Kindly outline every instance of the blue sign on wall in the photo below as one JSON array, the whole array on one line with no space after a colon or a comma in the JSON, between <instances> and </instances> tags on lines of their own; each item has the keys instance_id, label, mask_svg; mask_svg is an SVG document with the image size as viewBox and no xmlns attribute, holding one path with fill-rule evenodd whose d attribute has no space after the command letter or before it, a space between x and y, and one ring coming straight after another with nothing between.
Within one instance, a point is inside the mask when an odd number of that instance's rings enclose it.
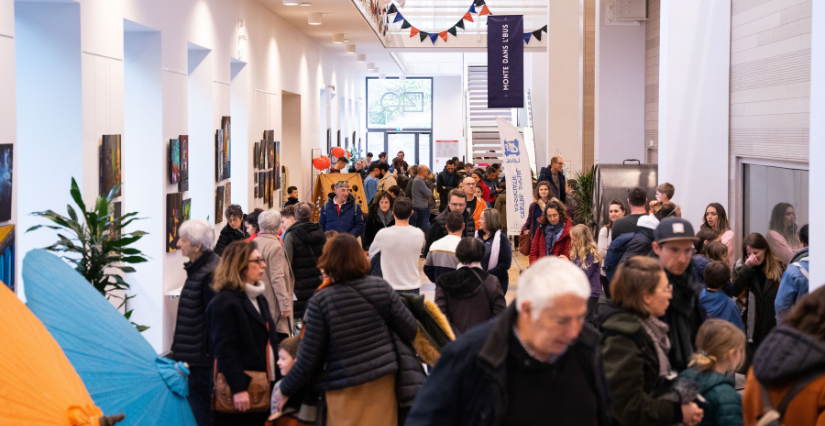
<instances>
[{"instance_id":1,"label":"blue sign on wall","mask_svg":"<svg viewBox=\"0 0 825 426\"><path fill-rule=\"evenodd\" d=\"M487 23L488 82L488 108L524 108L523 73L523 15L489 15Z\"/></svg>"}]
</instances>

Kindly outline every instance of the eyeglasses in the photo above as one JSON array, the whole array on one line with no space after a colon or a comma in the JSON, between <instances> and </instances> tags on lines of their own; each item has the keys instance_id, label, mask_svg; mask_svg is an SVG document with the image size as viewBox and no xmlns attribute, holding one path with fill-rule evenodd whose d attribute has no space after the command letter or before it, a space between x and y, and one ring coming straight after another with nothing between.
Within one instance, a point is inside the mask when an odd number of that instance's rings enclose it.
<instances>
[{"instance_id":1,"label":"eyeglasses","mask_svg":"<svg viewBox=\"0 0 825 426\"><path fill-rule=\"evenodd\" d=\"M664 289L660 290L657 289L657 291L659 291L663 293L672 293L673 291L673 285L669 283Z\"/></svg>"},{"instance_id":2,"label":"eyeglasses","mask_svg":"<svg viewBox=\"0 0 825 426\"><path fill-rule=\"evenodd\" d=\"M265 265L266 263L264 259L262 258L250 258L249 261L249 263L256 263L260 265Z\"/></svg>"}]
</instances>

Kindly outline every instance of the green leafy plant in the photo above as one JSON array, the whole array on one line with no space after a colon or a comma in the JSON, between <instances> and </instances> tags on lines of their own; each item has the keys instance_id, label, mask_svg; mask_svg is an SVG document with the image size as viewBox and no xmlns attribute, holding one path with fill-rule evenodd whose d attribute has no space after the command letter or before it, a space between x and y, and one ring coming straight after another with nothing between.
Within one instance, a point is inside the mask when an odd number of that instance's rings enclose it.
<instances>
[{"instance_id":1,"label":"green leafy plant","mask_svg":"<svg viewBox=\"0 0 825 426\"><path fill-rule=\"evenodd\" d=\"M67 261L107 299L113 298L122 299L118 309L124 306L128 300L136 296L122 296L117 293L130 290L130 286L120 274L135 272L134 268L128 265L146 262L147 258L139 249L127 247L148 234L142 230L123 234L123 229L137 219L137 212L127 213L117 218L113 217L113 199L120 189L120 185L116 185L106 197L98 196L92 210L87 211L76 181L72 178L70 194L82 215L82 220L71 205L67 205L68 217L49 210L30 214L51 221L55 225L37 225L30 228L25 232L31 232L43 227L57 231L58 241L44 249L60 254ZM132 323L141 333L150 327ZM124 315L127 319L131 317L133 310L129 310Z\"/></svg>"},{"instance_id":2,"label":"green leafy plant","mask_svg":"<svg viewBox=\"0 0 825 426\"><path fill-rule=\"evenodd\" d=\"M361 155L363 151L359 149L355 146L353 145L350 149L350 155L349 159L348 168L355 167L355 162L362 159ZM368 164L367 167L369 166Z\"/></svg>"},{"instance_id":3,"label":"green leafy plant","mask_svg":"<svg viewBox=\"0 0 825 426\"><path fill-rule=\"evenodd\" d=\"M594 185L595 168L591 167L589 171L585 173L578 172L574 172L574 178L577 182L576 188L572 191L571 195L575 203L574 218L578 223L589 225L592 215L592 201Z\"/></svg>"}]
</instances>

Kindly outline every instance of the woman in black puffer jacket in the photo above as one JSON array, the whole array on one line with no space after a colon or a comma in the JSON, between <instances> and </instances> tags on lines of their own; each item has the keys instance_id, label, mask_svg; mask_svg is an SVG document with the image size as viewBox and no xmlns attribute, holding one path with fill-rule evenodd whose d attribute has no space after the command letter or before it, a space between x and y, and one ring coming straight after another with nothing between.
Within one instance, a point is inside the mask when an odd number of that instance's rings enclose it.
<instances>
[{"instance_id":1,"label":"woman in black puffer jacket","mask_svg":"<svg viewBox=\"0 0 825 426\"><path fill-rule=\"evenodd\" d=\"M392 212L393 198L390 193L385 192L378 196L374 203L370 206L368 217L366 221L363 241L363 249L367 251L374 240L376 235L380 230L394 226L395 222Z\"/></svg>"},{"instance_id":2,"label":"woman in black puffer jacket","mask_svg":"<svg viewBox=\"0 0 825 426\"><path fill-rule=\"evenodd\" d=\"M393 333L405 342L412 343L417 331L417 322L387 282L380 278L368 276L369 262L356 239L350 235L340 234L327 242L317 265L330 280L322 285L308 303L302 341L295 364L281 383L273 398L282 405L288 397L313 384L325 392L329 424L361 426L395 426L398 418L398 403L396 399L396 373L399 367L393 341Z\"/></svg>"}]
</instances>

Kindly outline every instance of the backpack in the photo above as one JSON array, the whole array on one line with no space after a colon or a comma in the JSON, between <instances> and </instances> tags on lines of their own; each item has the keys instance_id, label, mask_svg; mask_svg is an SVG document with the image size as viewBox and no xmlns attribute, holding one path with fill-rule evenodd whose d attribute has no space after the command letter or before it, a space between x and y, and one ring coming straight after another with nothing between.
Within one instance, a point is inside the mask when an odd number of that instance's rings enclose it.
<instances>
[{"instance_id":1,"label":"backpack","mask_svg":"<svg viewBox=\"0 0 825 426\"><path fill-rule=\"evenodd\" d=\"M789 389L776 408L773 407L771 403L768 390L760 382L759 386L764 412L759 418L756 426L785 426L784 415L791 401L811 383L820 377L825 374L825 370L820 368L810 371L804 375L795 383Z\"/></svg>"},{"instance_id":2,"label":"backpack","mask_svg":"<svg viewBox=\"0 0 825 426\"><path fill-rule=\"evenodd\" d=\"M805 257L800 259L796 262L793 263L789 266L797 266L800 271L805 278L805 279L809 279L809 273L801 264L802 261L809 262L809 257L807 256Z\"/></svg>"},{"instance_id":3,"label":"backpack","mask_svg":"<svg viewBox=\"0 0 825 426\"><path fill-rule=\"evenodd\" d=\"M625 233L612 241L610 244L604 260L604 267L606 278L611 281L627 249L628 244L635 234L636 233Z\"/></svg>"},{"instance_id":4,"label":"backpack","mask_svg":"<svg viewBox=\"0 0 825 426\"><path fill-rule=\"evenodd\" d=\"M548 167L541 167L538 180L537 182L548 181L549 183L550 179L550 173Z\"/></svg>"}]
</instances>

